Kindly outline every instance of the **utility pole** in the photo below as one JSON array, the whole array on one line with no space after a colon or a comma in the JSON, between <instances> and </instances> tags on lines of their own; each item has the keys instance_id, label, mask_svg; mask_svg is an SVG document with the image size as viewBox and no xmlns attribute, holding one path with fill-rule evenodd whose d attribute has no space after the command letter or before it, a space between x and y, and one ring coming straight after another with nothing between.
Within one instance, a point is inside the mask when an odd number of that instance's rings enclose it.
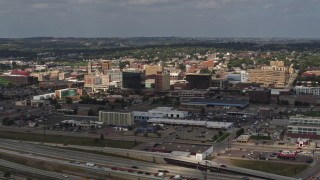
<instances>
[{"instance_id":1,"label":"utility pole","mask_svg":"<svg viewBox=\"0 0 320 180\"><path fill-rule=\"evenodd\" d=\"M205 161L205 167L204 180L207 180L207 176L208 166L208 162L207 158L208 154L206 152Z\"/></svg>"},{"instance_id":2,"label":"utility pole","mask_svg":"<svg viewBox=\"0 0 320 180\"><path fill-rule=\"evenodd\" d=\"M46 136L45 132L46 128L46 122L44 118L43 121L44 125L43 130L43 139L42 144L44 144L45 140L45 136ZM46 108L43 109L46 111Z\"/></svg>"}]
</instances>

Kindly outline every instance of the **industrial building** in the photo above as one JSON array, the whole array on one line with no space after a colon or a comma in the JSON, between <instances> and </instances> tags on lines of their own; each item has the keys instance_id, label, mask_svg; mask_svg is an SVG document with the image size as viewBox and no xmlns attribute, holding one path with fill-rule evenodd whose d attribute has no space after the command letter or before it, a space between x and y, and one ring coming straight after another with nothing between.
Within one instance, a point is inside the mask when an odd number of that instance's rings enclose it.
<instances>
[{"instance_id":1,"label":"industrial building","mask_svg":"<svg viewBox=\"0 0 320 180\"><path fill-rule=\"evenodd\" d=\"M136 120L140 121L144 121L148 120L152 118L170 118L181 119L185 118L188 114L188 112L186 111L181 111L175 110L171 107L157 107L157 108L149 110L148 112L137 111L133 111L133 119Z\"/></svg>"},{"instance_id":2,"label":"industrial building","mask_svg":"<svg viewBox=\"0 0 320 180\"><path fill-rule=\"evenodd\" d=\"M206 121L202 121L184 120L174 119L156 118L152 118L146 121L149 123L157 124L169 124L178 125L197 126L204 127L214 129L221 129L228 130L233 128L234 126L234 124L230 122L220 122Z\"/></svg>"},{"instance_id":3,"label":"industrial building","mask_svg":"<svg viewBox=\"0 0 320 180\"><path fill-rule=\"evenodd\" d=\"M173 90L175 91L170 91L169 95L170 97L181 98L203 98L207 97L209 93L208 92L207 90Z\"/></svg>"},{"instance_id":4,"label":"industrial building","mask_svg":"<svg viewBox=\"0 0 320 180\"><path fill-rule=\"evenodd\" d=\"M232 107L236 107L242 109L249 105L249 101L245 100L230 100L212 99L194 98L189 98L191 99L186 99L183 101L181 103L182 106L193 107L200 107L207 106L205 107L215 106Z\"/></svg>"},{"instance_id":5,"label":"industrial building","mask_svg":"<svg viewBox=\"0 0 320 180\"><path fill-rule=\"evenodd\" d=\"M262 88L254 88L256 89L251 89L249 90L249 94L250 102L253 103L270 103L271 99L271 91L270 89Z\"/></svg>"}]
</instances>

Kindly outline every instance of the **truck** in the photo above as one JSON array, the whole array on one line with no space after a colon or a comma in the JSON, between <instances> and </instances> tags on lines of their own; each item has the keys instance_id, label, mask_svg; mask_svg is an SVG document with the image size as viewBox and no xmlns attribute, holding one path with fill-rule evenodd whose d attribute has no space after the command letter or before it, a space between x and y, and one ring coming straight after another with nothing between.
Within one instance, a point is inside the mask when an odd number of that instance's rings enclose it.
<instances>
[{"instance_id":1,"label":"truck","mask_svg":"<svg viewBox=\"0 0 320 180\"><path fill-rule=\"evenodd\" d=\"M88 162L87 161L86 166L93 167L96 165L93 163Z\"/></svg>"}]
</instances>

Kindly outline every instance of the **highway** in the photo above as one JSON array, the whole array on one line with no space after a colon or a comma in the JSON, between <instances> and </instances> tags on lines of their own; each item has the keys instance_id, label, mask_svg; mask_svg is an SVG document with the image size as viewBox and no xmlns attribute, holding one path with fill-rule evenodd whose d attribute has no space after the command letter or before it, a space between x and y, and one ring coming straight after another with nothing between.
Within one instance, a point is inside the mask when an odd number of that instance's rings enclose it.
<instances>
[{"instance_id":1,"label":"highway","mask_svg":"<svg viewBox=\"0 0 320 180\"><path fill-rule=\"evenodd\" d=\"M16 170L22 172L32 174L39 175L47 179L67 179L62 175L64 174L54 172L46 171L30 167L15 163L0 159L0 166ZM75 176L67 174L68 178L68 179L73 180L79 180L82 178Z\"/></svg>"},{"instance_id":2,"label":"highway","mask_svg":"<svg viewBox=\"0 0 320 180\"><path fill-rule=\"evenodd\" d=\"M167 164L164 165L145 162L121 158L112 157L101 155L94 154L63 149L45 146L38 144L34 144L30 143L11 140L0 139L0 147L8 149L17 150L21 152L30 153L34 154L33 158L40 158L40 156L48 157L54 159L64 158L70 160L76 161L89 162L123 168L131 168L131 166L138 166L140 170L152 173L156 173L160 169L169 170L170 174L177 175L177 174L188 177L196 177L203 180L203 172L193 169L185 168ZM244 176L231 175L209 172L207 174L208 179L219 179L223 180L232 179L240 179ZM74 165L72 164L68 162L69 164Z\"/></svg>"}]
</instances>

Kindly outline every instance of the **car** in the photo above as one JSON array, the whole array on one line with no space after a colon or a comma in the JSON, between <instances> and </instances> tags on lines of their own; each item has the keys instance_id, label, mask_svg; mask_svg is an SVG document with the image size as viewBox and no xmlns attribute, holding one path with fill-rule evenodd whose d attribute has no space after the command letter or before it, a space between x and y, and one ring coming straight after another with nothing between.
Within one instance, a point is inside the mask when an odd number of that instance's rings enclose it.
<instances>
[{"instance_id":1,"label":"car","mask_svg":"<svg viewBox=\"0 0 320 180\"><path fill-rule=\"evenodd\" d=\"M309 159L305 162L308 163L309 163L309 164L313 162L313 159Z\"/></svg>"},{"instance_id":2,"label":"car","mask_svg":"<svg viewBox=\"0 0 320 180\"><path fill-rule=\"evenodd\" d=\"M158 172L169 173L169 171L167 170L158 170Z\"/></svg>"},{"instance_id":3,"label":"car","mask_svg":"<svg viewBox=\"0 0 320 180\"><path fill-rule=\"evenodd\" d=\"M151 173L147 172L143 173L146 175L151 175Z\"/></svg>"},{"instance_id":4,"label":"car","mask_svg":"<svg viewBox=\"0 0 320 180\"><path fill-rule=\"evenodd\" d=\"M220 165L220 167L222 167L226 168L228 166L224 165Z\"/></svg>"},{"instance_id":5,"label":"car","mask_svg":"<svg viewBox=\"0 0 320 180\"><path fill-rule=\"evenodd\" d=\"M117 167L113 167L110 169L114 170L118 170L118 168Z\"/></svg>"},{"instance_id":6,"label":"car","mask_svg":"<svg viewBox=\"0 0 320 180\"><path fill-rule=\"evenodd\" d=\"M139 171L136 173L140 174L144 174L144 172L143 171Z\"/></svg>"},{"instance_id":7,"label":"car","mask_svg":"<svg viewBox=\"0 0 320 180\"><path fill-rule=\"evenodd\" d=\"M130 168L137 169L139 168L137 166L133 166Z\"/></svg>"},{"instance_id":8,"label":"car","mask_svg":"<svg viewBox=\"0 0 320 180\"><path fill-rule=\"evenodd\" d=\"M61 175L65 178L68 178L68 175L65 174Z\"/></svg>"}]
</instances>

